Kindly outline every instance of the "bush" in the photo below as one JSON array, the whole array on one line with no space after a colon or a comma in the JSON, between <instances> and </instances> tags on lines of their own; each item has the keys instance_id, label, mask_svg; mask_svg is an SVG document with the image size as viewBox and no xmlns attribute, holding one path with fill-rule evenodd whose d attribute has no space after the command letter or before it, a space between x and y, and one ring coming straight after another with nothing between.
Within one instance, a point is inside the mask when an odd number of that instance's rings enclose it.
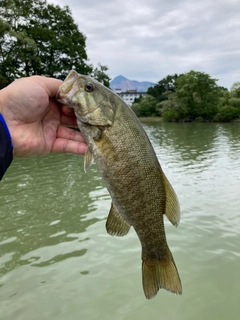
<instances>
[{"instance_id":1,"label":"bush","mask_svg":"<svg viewBox=\"0 0 240 320\"><path fill-rule=\"evenodd\" d=\"M162 113L163 120L166 121L171 122L175 122L179 121L179 115L176 109L169 109L171 108L167 109Z\"/></svg>"},{"instance_id":2,"label":"bush","mask_svg":"<svg viewBox=\"0 0 240 320\"><path fill-rule=\"evenodd\" d=\"M230 98L229 101L229 105L230 103L231 107L238 108L240 109L240 98Z\"/></svg>"},{"instance_id":3,"label":"bush","mask_svg":"<svg viewBox=\"0 0 240 320\"><path fill-rule=\"evenodd\" d=\"M230 106L221 106L223 107L219 107L217 114L213 117L213 121L216 122L228 122L233 120L239 117L240 115L240 110L237 108Z\"/></svg>"},{"instance_id":4,"label":"bush","mask_svg":"<svg viewBox=\"0 0 240 320\"><path fill-rule=\"evenodd\" d=\"M131 108L138 118L139 117L141 116L140 105L139 103L133 103L131 107Z\"/></svg>"}]
</instances>

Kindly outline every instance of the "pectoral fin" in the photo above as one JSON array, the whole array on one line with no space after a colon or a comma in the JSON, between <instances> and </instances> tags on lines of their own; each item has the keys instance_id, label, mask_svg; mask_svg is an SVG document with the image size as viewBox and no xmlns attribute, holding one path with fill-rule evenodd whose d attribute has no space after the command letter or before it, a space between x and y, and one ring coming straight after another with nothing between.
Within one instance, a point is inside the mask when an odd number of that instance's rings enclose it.
<instances>
[{"instance_id":1,"label":"pectoral fin","mask_svg":"<svg viewBox=\"0 0 240 320\"><path fill-rule=\"evenodd\" d=\"M94 159L93 154L89 148L87 148L87 149L84 156L84 171L86 172L91 165L94 161Z\"/></svg>"},{"instance_id":2,"label":"pectoral fin","mask_svg":"<svg viewBox=\"0 0 240 320\"><path fill-rule=\"evenodd\" d=\"M111 235L122 236L126 235L128 232L131 226L126 222L113 204L112 202L108 218L107 217L106 228L107 232Z\"/></svg>"},{"instance_id":3,"label":"pectoral fin","mask_svg":"<svg viewBox=\"0 0 240 320\"><path fill-rule=\"evenodd\" d=\"M170 222L176 227L178 226L180 219L180 208L176 193L168 180L164 173L163 174L163 182L165 187L166 195L166 204L165 213Z\"/></svg>"}]
</instances>

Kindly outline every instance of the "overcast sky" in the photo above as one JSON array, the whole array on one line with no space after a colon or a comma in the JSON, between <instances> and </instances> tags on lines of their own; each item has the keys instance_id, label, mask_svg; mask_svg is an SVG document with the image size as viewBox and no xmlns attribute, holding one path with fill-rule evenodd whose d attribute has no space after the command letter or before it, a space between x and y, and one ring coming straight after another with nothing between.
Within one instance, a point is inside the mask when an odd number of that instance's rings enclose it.
<instances>
[{"instance_id":1,"label":"overcast sky","mask_svg":"<svg viewBox=\"0 0 240 320\"><path fill-rule=\"evenodd\" d=\"M240 0L131 0L49 0L48 2L61 5L68 5L71 9L74 20L78 25L80 30L87 38L86 47L89 60L95 67L99 62L109 67L108 74L112 79L116 76L122 75L132 80L157 82L169 74L182 73L192 70L208 73L211 77L219 79L218 84L230 88L234 81L240 81Z\"/></svg>"}]
</instances>

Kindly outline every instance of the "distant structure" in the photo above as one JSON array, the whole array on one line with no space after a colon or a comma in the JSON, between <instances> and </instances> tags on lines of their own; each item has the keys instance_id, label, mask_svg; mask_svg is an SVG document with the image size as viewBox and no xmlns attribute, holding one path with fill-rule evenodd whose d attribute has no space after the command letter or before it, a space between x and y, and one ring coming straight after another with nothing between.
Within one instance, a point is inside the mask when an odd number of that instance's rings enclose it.
<instances>
[{"instance_id":1,"label":"distant structure","mask_svg":"<svg viewBox=\"0 0 240 320\"><path fill-rule=\"evenodd\" d=\"M137 89L130 89L123 92L122 89L119 89L117 88L113 91L117 94L124 100L124 102L130 106L134 103L136 97L137 98L138 98L146 96L147 92L138 92Z\"/></svg>"}]
</instances>

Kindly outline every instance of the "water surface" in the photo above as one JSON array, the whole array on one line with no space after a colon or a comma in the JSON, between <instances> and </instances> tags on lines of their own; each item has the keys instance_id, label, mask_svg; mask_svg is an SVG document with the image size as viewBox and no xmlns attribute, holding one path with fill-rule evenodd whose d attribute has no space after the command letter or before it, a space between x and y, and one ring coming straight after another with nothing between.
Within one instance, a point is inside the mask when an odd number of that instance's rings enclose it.
<instances>
[{"instance_id":1,"label":"water surface","mask_svg":"<svg viewBox=\"0 0 240 320\"><path fill-rule=\"evenodd\" d=\"M83 168L83 157L73 155L50 155L42 158L24 159L15 159L0 185L0 319L9 320L73 320L77 319L98 320L136 320L155 319L182 320L234 320L240 318L240 196L240 124L191 124L145 123L144 126L152 142L162 166L178 195L181 207L181 221L179 227L175 228L165 219L166 232L169 245L174 256L183 283L183 296L177 296L161 289L154 299L147 301L143 294L141 280L141 254L139 241L133 230L123 238L109 236L105 230L105 222L109 211L111 200L94 164L85 175Z\"/></svg>"}]
</instances>

